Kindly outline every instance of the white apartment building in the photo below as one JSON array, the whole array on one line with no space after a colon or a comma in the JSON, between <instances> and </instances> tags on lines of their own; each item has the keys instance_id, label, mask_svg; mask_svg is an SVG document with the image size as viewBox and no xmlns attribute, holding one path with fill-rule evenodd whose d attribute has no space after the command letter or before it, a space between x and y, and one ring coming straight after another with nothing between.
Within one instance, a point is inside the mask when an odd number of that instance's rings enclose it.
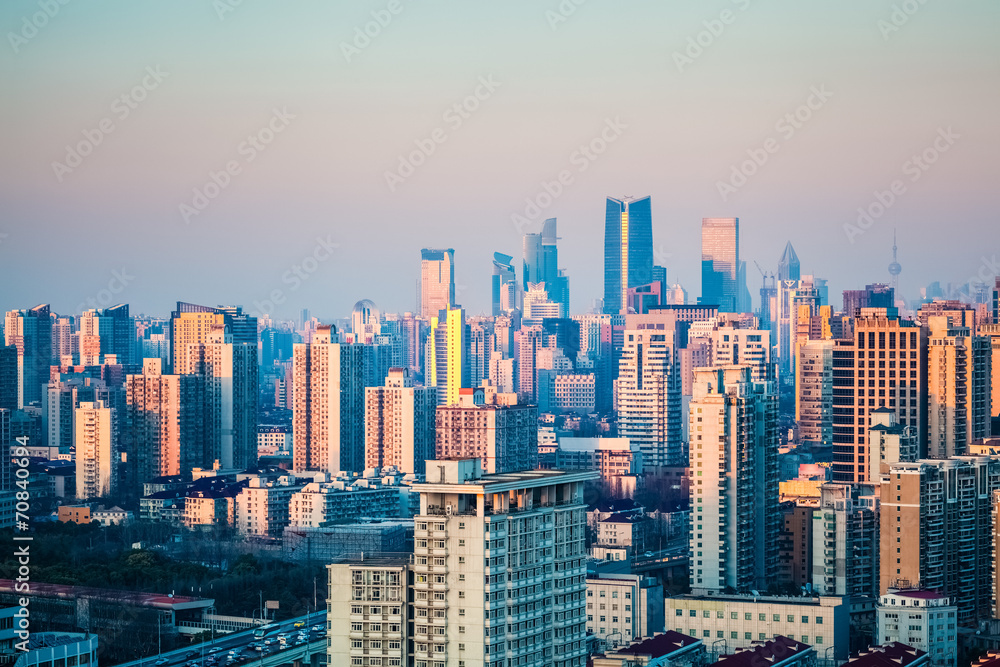
<instances>
[{"instance_id":1,"label":"white apartment building","mask_svg":"<svg viewBox=\"0 0 1000 667\"><path fill-rule=\"evenodd\" d=\"M290 453L292 448L292 433L287 427L279 426L259 426L257 434L257 447L259 455L272 455L279 452L283 452Z\"/></svg>"},{"instance_id":2,"label":"white apartment building","mask_svg":"<svg viewBox=\"0 0 1000 667\"><path fill-rule=\"evenodd\" d=\"M587 578L587 628L602 644L602 650L609 650L636 640L647 639L664 632L664 598L662 585L656 583L655 579L632 574L589 574Z\"/></svg>"},{"instance_id":3,"label":"white apartment building","mask_svg":"<svg viewBox=\"0 0 1000 667\"><path fill-rule=\"evenodd\" d=\"M848 658L850 623L850 600L845 597L791 597L718 594L709 596L685 595L665 598L665 623L668 629L702 639L706 645L724 641L728 652L749 647L755 642L766 641L781 635L812 646L821 656L829 646L835 647L831 652L839 661Z\"/></svg>"},{"instance_id":4,"label":"white apartment building","mask_svg":"<svg viewBox=\"0 0 1000 667\"><path fill-rule=\"evenodd\" d=\"M391 368L383 387L373 387L365 389L365 462L367 468L394 467L406 473L423 473L425 460L434 458L437 398L435 387L414 386L408 368Z\"/></svg>"},{"instance_id":5,"label":"white apartment building","mask_svg":"<svg viewBox=\"0 0 1000 667\"><path fill-rule=\"evenodd\" d=\"M891 589L880 596L877 608L877 627L876 640L880 643L899 642L928 653L931 665L938 667L954 667L957 663L957 607L951 603L950 599L933 591L925 590L904 590Z\"/></svg>"},{"instance_id":6,"label":"white apartment building","mask_svg":"<svg viewBox=\"0 0 1000 667\"><path fill-rule=\"evenodd\" d=\"M411 493L410 478L404 486L402 476L387 475L379 477L374 475L370 477L355 479L339 479L329 482L310 482L293 493L289 501L289 525L296 527L320 527L335 521L356 520L362 517L383 518L410 516Z\"/></svg>"},{"instance_id":7,"label":"white apartment building","mask_svg":"<svg viewBox=\"0 0 1000 667\"><path fill-rule=\"evenodd\" d=\"M108 407L101 401L94 402L81 402L75 412L74 442L76 461L76 495L80 500L110 495L117 490L118 468L120 460L117 444L117 416L112 408Z\"/></svg>"},{"instance_id":8,"label":"white apartment building","mask_svg":"<svg viewBox=\"0 0 1000 667\"><path fill-rule=\"evenodd\" d=\"M410 664L419 667L501 667L516 666L583 667L587 657L585 608L586 576L584 483L598 476L592 472L531 471L484 475L478 459L428 462L428 483L418 485L421 506L416 521L413 596L414 650Z\"/></svg>"},{"instance_id":9,"label":"white apartment building","mask_svg":"<svg viewBox=\"0 0 1000 667\"><path fill-rule=\"evenodd\" d=\"M412 578L412 569L408 560L377 558L355 563L332 564L327 566L329 575L327 666L340 667L400 667L407 662L410 640L407 595Z\"/></svg>"}]
</instances>

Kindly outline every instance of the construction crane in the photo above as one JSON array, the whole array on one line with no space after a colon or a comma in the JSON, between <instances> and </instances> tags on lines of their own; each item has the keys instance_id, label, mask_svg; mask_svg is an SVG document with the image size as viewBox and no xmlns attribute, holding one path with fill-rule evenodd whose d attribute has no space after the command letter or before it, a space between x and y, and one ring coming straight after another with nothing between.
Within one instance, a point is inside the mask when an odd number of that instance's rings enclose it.
<instances>
[{"instance_id":1,"label":"construction crane","mask_svg":"<svg viewBox=\"0 0 1000 667\"><path fill-rule=\"evenodd\" d=\"M758 269L762 276L762 287L766 289L776 287L775 282L776 276L774 272L769 273L765 272L759 263L754 259L754 263ZM769 286L768 284L768 279L772 280Z\"/></svg>"}]
</instances>

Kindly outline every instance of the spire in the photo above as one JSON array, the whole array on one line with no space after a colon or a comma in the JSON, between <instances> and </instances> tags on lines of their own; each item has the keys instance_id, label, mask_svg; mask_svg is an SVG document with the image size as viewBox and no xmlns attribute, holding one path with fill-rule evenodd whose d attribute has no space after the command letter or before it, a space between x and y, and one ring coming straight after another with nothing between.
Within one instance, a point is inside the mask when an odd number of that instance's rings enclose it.
<instances>
[{"instance_id":1,"label":"spire","mask_svg":"<svg viewBox=\"0 0 1000 667\"><path fill-rule=\"evenodd\" d=\"M778 280L800 280L800 264L799 259L792 245L789 240L786 245L779 261L778 276Z\"/></svg>"}]
</instances>

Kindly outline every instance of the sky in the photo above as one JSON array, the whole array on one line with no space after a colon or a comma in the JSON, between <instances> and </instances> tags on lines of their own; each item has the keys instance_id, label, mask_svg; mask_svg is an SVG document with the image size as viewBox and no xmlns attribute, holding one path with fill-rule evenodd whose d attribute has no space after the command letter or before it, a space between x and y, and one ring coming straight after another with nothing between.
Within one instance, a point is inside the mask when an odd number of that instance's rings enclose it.
<instances>
[{"instance_id":1,"label":"sky","mask_svg":"<svg viewBox=\"0 0 1000 667\"><path fill-rule=\"evenodd\" d=\"M930 280L959 283L1000 273L996 189L1000 94L1000 4L989 0L708 1L509 0L503 3L384 0L347 2L236 0L125 1L4 0L0 13L0 309L24 308L47 302L60 314L127 301L134 312L166 316L175 301L244 305L248 310L293 319L304 306L322 320L346 317L357 300L372 299L384 313L415 310L421 247L455 248L457 299L472 314L489 311L492 252L521 256L521 234L540 230L543 218L558 218L560 262L570 277L572 311L585 312L602 293L604 197L652 196L654 256L694 299L700 292L700 222L703 217L740 217L751 293L761 287L754 261L773 272L786 241L794 243L805 273L828 279L834 306L841 291L887 280L894 228L898 236L901 293L913 299Z\"/></svg>"}]
</instances>

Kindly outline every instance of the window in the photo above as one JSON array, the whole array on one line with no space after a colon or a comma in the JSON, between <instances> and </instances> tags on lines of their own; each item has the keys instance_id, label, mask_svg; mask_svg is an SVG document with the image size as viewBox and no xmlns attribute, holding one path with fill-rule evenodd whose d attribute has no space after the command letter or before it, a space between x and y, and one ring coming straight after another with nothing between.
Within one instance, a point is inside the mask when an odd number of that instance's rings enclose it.
<instances>
[{"instance_id":1,"label":"window","mask_svg":"<svg viewBox=\"0 0 1000 667\"><path fill-rule=\"evenodd\" d=\"M816 644L823 644L823 637L821 636L816 636L815 641Z\"/></svg>"},{"instance_id":2,"label":"window","mask_svg":"<svg viewBox=\"0 0 1000 667\"><path fill-rule=\"evenodd\" d=\"M766 621L766 614L762 613L760 613L759 616L759 621Z\"/></svg>"},{"instance_id":3,"label":"window","mask_svg":"<svg viewBox=\"0 0 1000 667\"><path fill-rule=\"evenodd\" d=\"M752 614L749 612L745 612L744 619L750 621L748 620L752 620Z\"/></svg>"},{"instance_id":4,"label":"window","mask_svg":"<svg viewBox=\"0 0 1000 667\"><path fill-rule=\"evenodd\" d=\"M362 632L363 630L363 625L360 623L352 623L351 626L351 631L354 632Z\"/></svg>"},{"instance_id":5,"label":"window","mask_svg":"<svg viewBox=\"0 0 1000 667\"><path fill-rule=\"evenodd\" d=\"M677 609L675 609L675 616L677 616L679 617L683 615L683 610L679 608Z\"/></svg>"},{"instance_id":6,"label":"window","mask_svg":"<svg viewBox=\"0 0 1000 667\"><path fill-rule=\"evenodd\" d=\"M731 612L731 618L732 620L736 620L738 617L738 616L737 612Z\"/></svg>"},{"instance_id":7,"label":"window","mask_svg":"<svg viewBox=\"0 0 1000 667\"><path fill-rule=\"evenodd\" d=\"M789 614L787 617L787 621L790 623L794 623L794 615Z\"/></svg>"},{"instance_id":8,"label":"window","mask_svg":"<svg viewBox=\"0 0 1000 667\"><path fill-rule=\"evenodd\" d=\"M711 616L711 612L708 610L704 610L703 613L703 617L706 618L710 618Z\"/></svg>"},{"instance_id":9,"label":"window","mask_svg":"<svg viewBox=\"0 0 1000 667\"><path fill-rule=\"evenodd\" d=\"M697 612L695 609L691 609L690 611L689 609L689 616L691 617L695 617L697 616Z\"/></svg>"},{"instance_id":10,"label":"window","mask_svg":"<svg viewBox=\"0 0 1000 667\"><path fill-rule=\"evenodd\" d=\"M817 616L815 620L816 624L823 624L823 617L819 616Z\"/></svg>"},{"instance_id":11,"label":"window","mask_svg":"<svg viewBox=\"0 0 1000 667\"><path fill-rule=\"evenodd\" d=\"M721 619L725 618L724 617L724 612L720 610L721 611L717 611L716 616L716 618Z\"/></svg>"},{"instance_id":12,"label":"window","mask_svg":"<svg viewBox=\"0 0 1000 667\"><path fill-rule=\"evenodd\" d=\"M780 615L778 614L774 614L773 617L773 621L776 622L780 622Z\"/></svg>"},{"instance_id":13,"label":"window","mask_svg":"<svg viewBox=\"0 0 1000 667\"><path fill-rule=\"evenodd\" d=\"M807 616L803 616L802 615L801 620L803 624L808 624L809 622L809 617Z\"/></svg>"}]
</instances>

